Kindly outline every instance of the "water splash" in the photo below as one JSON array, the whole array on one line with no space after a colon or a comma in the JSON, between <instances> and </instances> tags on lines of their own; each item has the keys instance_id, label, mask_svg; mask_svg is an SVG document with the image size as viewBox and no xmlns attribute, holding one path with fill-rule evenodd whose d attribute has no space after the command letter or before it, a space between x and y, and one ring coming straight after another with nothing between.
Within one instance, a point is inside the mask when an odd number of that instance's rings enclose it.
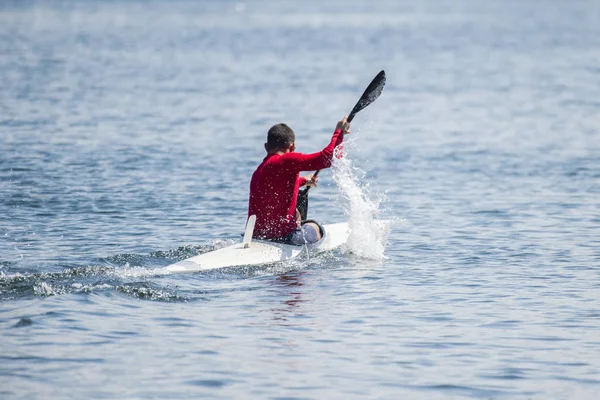
<instances>
[{"instance_id":1,"label":"water splash","mask_svg":"<svg viewBox=\"0 0 600 400\"><path fill-rule=\"evenodd\" d=\"M380 194L374 194L369 191L368 184L361 184L361 180L365 177L365 172L355 166L350 158L344 156L340 158L335 157L332 167L333 177L338 189L338 195L345 206L344 209L349 221L350 234L346 244L345 250L358 256L371 259L385 259L384 253L391 226L392 221L376 219L381 212L381 207L384 196ZM345 153L352 141L347 141L344 145Z\"/></svg>"},{"instance_id":2,"label":"water splash","mask_svg":"<svg viewBox=\"0 0 600 400\"><path fill-rule=\"evenodd\" d=\"M0 300L37 296L46 297L74 293L89 293L100 290L117 290L141 297L162 300L166 298L159 288L152 288L153 292L149 294L146 289L137 292L137 286L145 284L146 278L169 275L171 273L160 268L133 267L128 264L117 268L109 266L90 266L69 268L59 272L21 273L7 274L0 270Z\"/></svg>"}]
</instances>

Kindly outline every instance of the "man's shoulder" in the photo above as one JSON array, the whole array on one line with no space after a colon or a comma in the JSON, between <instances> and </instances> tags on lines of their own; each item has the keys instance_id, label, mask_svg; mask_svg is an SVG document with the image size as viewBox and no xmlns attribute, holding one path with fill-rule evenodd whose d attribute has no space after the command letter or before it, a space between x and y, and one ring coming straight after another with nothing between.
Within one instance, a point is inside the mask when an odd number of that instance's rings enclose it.
<instances>
[{"instance_id":1,"label":"man's shoulder","mask_svg":"<svg viewBox=\"0 0 600 400\"><path fill-rule=\"evenodd\" d=\"M282 161L292 160L296 160L304 158L306 155L306 154L298 152L291 152L283 154L280 156Z\"/></svg>"}]
</instances>

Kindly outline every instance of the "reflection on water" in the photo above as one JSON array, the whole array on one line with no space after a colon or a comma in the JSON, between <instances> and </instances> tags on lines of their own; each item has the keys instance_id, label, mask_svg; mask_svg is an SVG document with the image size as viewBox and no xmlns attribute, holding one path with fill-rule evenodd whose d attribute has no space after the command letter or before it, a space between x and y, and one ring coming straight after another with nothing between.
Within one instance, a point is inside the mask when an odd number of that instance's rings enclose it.
<instances>
[{"instance_id":1,"label":"reflection on water","mask_svg":"<svg viewBox=\"0 0 600 400\"><path fill-rule=\"evenodd\" d=\"M305 284L303 278L307 271L291 271L284 274L279 275L272 283L271 287L268 291L272 292L277 299L281 299L281 306L270 309L273 314L273 319L282 325L286 325L290 326L294 325L294 317L300 317L304 316L302 308L302 304L307 301L303 293L302 288Z\"/></svg>"}]
</instances>

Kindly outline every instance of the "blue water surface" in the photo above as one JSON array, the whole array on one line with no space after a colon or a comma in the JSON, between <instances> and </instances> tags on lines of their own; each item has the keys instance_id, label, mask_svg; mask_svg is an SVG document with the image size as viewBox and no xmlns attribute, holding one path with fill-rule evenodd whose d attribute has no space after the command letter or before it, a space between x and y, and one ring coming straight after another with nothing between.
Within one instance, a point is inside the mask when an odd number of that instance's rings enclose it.
<instances>
[{"instance_id":1,"label":"blue water surface","mask_svg":"<svg viewBox=\"0 0 600 400\"><path fill-rule=\"evenodd\" d=\"M51 0L47 1L3 1L0 8L0 398L213 399L248 398L279 399L598 399L600 382L600 3L593 1L229 1L85 1ZM372 77L383 68L389 79L382 97L356 117L346 156L354 161L365 197L382 198L379 217L395 220L383 259L362 257L350 251L338 251L292 262L183 275L166 274L161 268L176 261L236 242L245 222L250 175L264 156L263 143L269 126L284 121L296 130L298 151L316 152L326 144L337 120L348 113ZM329 170L322 173L319 188L311 192L311 215L325 224L349 218Z\"/></svg>"}]
</instances>

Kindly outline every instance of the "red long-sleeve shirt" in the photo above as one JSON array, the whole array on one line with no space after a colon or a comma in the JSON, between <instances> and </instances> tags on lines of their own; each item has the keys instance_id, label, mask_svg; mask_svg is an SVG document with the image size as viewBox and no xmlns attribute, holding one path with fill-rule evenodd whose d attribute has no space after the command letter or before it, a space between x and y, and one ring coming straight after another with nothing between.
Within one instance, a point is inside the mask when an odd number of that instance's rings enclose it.
<instances>
[{"instance_id":1,"label":"red long-sleeve shirt","mask_svg":"<svg viewBox=\"0 0 600 400\"><path fill-rule=\"evenodd\" d=\"M333 133L330 143L320 152L309 154L291 152L283 154L268 154L253 174L250 185L250 190L248 216L253 215L257 216L254 233L254 237L270 239L276 239L281 238L292 232L297 227L296 214L297 198L299 187L305 183L305 179L298 176L300 171L311 171L327 168L331 165L334 149L343 142L343 132L337 128Z\"/></svg>"}]
</instances>

